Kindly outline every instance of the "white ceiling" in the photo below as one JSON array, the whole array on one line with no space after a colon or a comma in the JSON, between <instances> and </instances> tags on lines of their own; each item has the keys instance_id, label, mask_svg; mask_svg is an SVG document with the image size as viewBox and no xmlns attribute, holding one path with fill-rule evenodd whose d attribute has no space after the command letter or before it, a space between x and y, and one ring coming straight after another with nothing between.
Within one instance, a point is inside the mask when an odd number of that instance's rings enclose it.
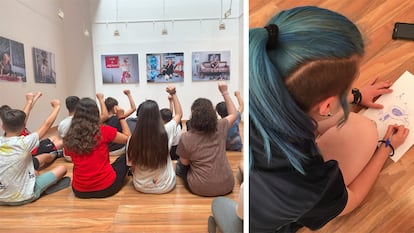
<instances>
[{"instance_id":1,"label":"white ceiling","mask_svg":"<svg viewBox=\"0 0 414 233\"><path fill-rule=\"evenodd\" d=\"M199 20L224 17L224 13L231 8L231 14L229 18L238 18L242 16L243 12L243 0L90 0L92 15L92 22L112 22L116 21L121 22L146 21L173 20ZM164 2L165 4L165 16L164 13ZM117 7L118 9L118 20L117 17Z\"/></svg>"}]
</instances>

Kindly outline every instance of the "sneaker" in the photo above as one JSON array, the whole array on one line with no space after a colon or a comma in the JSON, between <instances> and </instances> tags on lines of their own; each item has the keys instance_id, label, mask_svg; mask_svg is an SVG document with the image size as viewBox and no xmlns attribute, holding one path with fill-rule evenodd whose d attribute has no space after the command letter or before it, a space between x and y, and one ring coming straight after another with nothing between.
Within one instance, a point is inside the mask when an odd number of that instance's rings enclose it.
<instances>
[{"instance_id":1,"label":"sneaker","mask_svg":"<svg viewBox=\"0 0 414 233\"><path fill-rule=\"evenodd\" d=\"M63 149L58 149L60 150L53 151L49 153L52 154L56 155L56 158L60 158L64 156Z\"/></svg>"},{"instance_id":2,"label":"sneaker","mask_svg":"<svg viewBox=\"0 0 414 233\"><path fill-rule=\"evenodd\" d=\"M71 178L67 176L64 177L58 181L57 182L57 183L49 187L45 190L43 194L46 195L56 192L65 188L69 187L71 183Z\"/></svg>"}]
</instances>

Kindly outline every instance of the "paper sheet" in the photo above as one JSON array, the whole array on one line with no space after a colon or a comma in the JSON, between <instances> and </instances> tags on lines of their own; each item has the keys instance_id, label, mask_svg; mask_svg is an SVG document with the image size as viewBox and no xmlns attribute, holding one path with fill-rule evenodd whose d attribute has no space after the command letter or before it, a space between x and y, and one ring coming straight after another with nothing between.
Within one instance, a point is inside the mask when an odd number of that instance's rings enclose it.
<instances>
[{"instance_id":1,"label":"paper sheet","mask_svg":"<svg viewBox=\"0 0 414 233\"><path fill-rule=\"evenodd\" d=\"M383 109L368 109L362 114L376 122L380 139L382 139L389 125L392 124L405 125L405 127L409 128L410 132L405 142L395 150L395 154L390 158L396 163L410 148L414 143L414 75L407 71L398 78L391 88L394 89L392 93L384 95L377 99L376 103L381 103L384 107Z\"/></svg>"}]
</instances>

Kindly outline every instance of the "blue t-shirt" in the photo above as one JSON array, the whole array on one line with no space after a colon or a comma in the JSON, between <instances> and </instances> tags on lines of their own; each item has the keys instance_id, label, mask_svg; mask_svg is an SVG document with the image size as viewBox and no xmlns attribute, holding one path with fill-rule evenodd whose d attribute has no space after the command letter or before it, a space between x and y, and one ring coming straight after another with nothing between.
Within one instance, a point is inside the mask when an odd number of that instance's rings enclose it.
<instances>
[{"instance_id":1,"label":"blue t-shirt","mask_svg":"<svg viewBox=\"0 0 414 233\"><path fill-rule=\"evenodd\" d=\"M237 151L241 151L241 150L243 146L242 141L239 130L239 124L241 120L241 113L239 112L237 112L237 118L233 125L228 129L228 132L226 142L226 150Z\"/></svg>"}]
</instances>

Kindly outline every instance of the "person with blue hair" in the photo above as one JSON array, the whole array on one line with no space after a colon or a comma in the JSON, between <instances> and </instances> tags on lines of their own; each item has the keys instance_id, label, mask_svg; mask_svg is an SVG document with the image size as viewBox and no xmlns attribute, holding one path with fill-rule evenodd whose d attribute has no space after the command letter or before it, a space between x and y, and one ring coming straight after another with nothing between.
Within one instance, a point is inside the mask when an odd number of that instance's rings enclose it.
<instances>
[{"instance_id":1,"label":"person with blue hair","mask_svg":"<svg viewBox=\"0 0 414 233\"><path fill-rule=\"evenodd\" d=\"M381 107L373 104L373 97L390 92L388 82L372 83L367 87L351 91L351 87L359 72L360 65L364 52L364 44L361 34L356 25L344 16L330 10L312 6L304 6L282 11L275 15L264 28L251 28L249 34L249 135L250 139L249 160L250 165L249 180L249 224L250 232L295 232L303 226L313 230L321 228L328 222L339 215L345 215L359 206L371 188L389 155L404 142L409 132L403 125L390 125L382 138L386 139L393 135L391 143L378 143L378 133L374 123L361 115L349 112L350 99L354 104L362 104L369 107Z\"/></svg>"}]
</instances>

